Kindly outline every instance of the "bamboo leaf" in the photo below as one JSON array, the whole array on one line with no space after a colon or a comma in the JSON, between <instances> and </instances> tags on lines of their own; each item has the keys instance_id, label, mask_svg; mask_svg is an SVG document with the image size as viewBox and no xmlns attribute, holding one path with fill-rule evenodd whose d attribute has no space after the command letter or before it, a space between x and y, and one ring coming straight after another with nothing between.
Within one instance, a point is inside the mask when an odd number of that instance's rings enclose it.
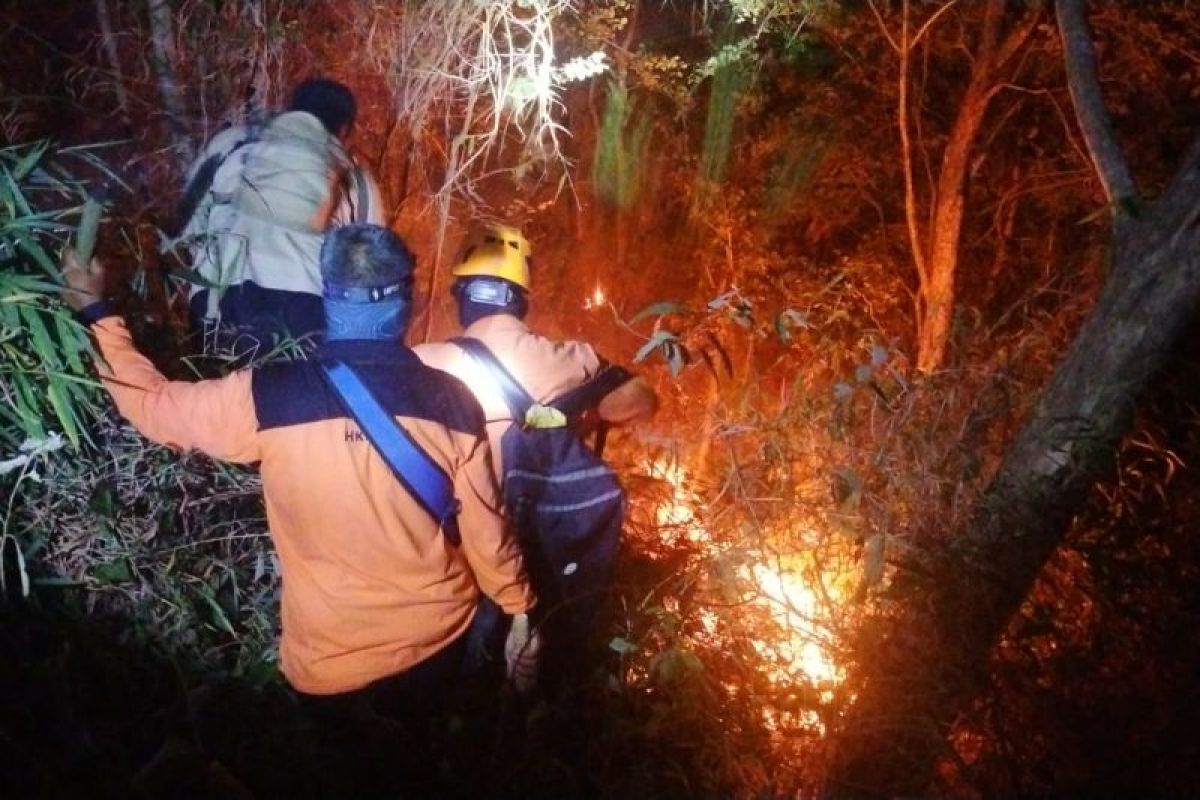
<instances>
[{"instance_id":1,"label":"bamboo leaf","mask_svg":"<svg viewBox=\"0 0 1200 800\"><path fill-rule=\"evenodd\" d=\"M28 597L30 584L24 556L18 542L15 537L5 534L0 540L0 600L18 597Z\"/></svg>"},{"instance_id":2,"label":"bamboo leaf","mask_svg":"<svg viewBox=\"0 0 1200 800\"><path fill-rule=\"evenodd\" d=\"M663 301L650 304L636 313L627 323L631 326L648 317L655 316L661 317L670 314L681 314L690 313L690 309L686 305L673 301Z\"/></svg>"},{"instance_id":3,"label":"bamboo leaf","mask_svg":"<svg viewBox=\"0 0 1200 800\"><path fill-rule=\"evenodd\" d=\"M33 146L26 155L19 160L13 168L10 176L18 182L27 176L39 162L45 153L49 145L49 141L43 141Z\"/></svg>"},{"instance_id":4,"label":"bamboo leaf","mask_svg":"<svg viewBox=\"0 0 1200 800\"><path fill-rule=\"evenodd\" d=\"M60 314L54 314L53 318L61 350L71 371L84 375L86 371L82 360L78 357L81 350L78 340L78 331Z\"/></svg>"},{"instance_id":5,"label":"bamboo leaf","mask_svg":"<svg viewBox=\"0 0 1200 800\"><path fill-rule=\"evenodd\" d=\"M133 572L128 560L121 558L96 565L91 571L91 576L102 585L117 585L127 583L133 580Z\"/></svg>"},{"instance_id":6,"label":"bamboo leaf","mask_svg":"<svg viewBox=\"0 0 1200 800\"><path fill-rule=\"evenodd\" d=\"M234 636L235 631L225 611L215 598L211 589L206 585L199 586L199 594L209 612L209 621L220 630Z\"/></svg>"},{"instance_id":7,"label":"bamboo leaf","mask_svg":"<svg viewBox=\"0 0 1200 800\"><path fill-rule=\"evenodd\" d=\"M6 167L3 172L8 188L8 195L9 201L14 210L19 210L20 215L31 215L33 212L20 188L16 178ZM13 218L19 216L14 213Z\"/></svg>"},{"instance_id":8,"label":"bamboo leaf","mask_svg":"<svg viewBox=\"0 0 1200 800\"><path fill-rule=\"evenodd\" d=\"M78 448L80 443L80 433L65 390L62 381L56 376L51 376L47 384L47 396L56 417L73 447Z\"/></svg>"},{"instance_id":9,"label":"bamboo leaf","mask_svg":"<svg viewBox=\"0 0 1200 800\"><path fill-rule=\"evenodd\" d=\"M634 363L641 362L657 348L668 342L677 341L679 336L668 331L655 331L648 341L640 347L634 357Z\"/></svg>"},{"instance_id":10,"label":"bamboo leaf","mask_svg":"<svg viewBox=\"0 0 1200 800\"><path fill-rule=\"evenodd\" d=\"M24 232L16 234L19 248L28 255L49 275L54 278L58 278L59 270L53 261L35 239Z\"/></svg>"},{"instance_id":11,"label":"bamboo leaf","mask_svg":"<svg viewBox=\"0 0 1200 800\"><path fill-rule=\"evenodd\" d=\"M22 317L31 336L35 355L42 365L51 368L57 368L62 365L55 345L41 317L41 313L36 309L30 306L22 306L20 309Z\"/></svg>"},{"instance_id":12,"label":"bamboo leaf","mask_svg":"<svg viewBox=\"0 0 1200 800\"><path fill-rule=\"evenodd\" d=\"M863 561L864 565L861 586L866 589L877 585L882 579L884 573L886 550L886 540L884 534L874 534L865 543Z\"/></svg>"}]
</instances>

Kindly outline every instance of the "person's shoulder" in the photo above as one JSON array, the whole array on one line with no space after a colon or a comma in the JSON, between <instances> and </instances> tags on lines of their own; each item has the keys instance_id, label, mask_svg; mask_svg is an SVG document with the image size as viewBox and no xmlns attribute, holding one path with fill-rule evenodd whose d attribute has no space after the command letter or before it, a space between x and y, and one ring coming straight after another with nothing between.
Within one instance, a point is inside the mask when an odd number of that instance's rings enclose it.
<instances>
[{"instance_id":1,"label":"person's shoulder","mask_svg":"<svg viewBox=\"0 0 1200 800\"><path fill-rule=\"evenodd\" d=\"M463 381L448 372L430 365L426 362L419 366L420 373L413 383L425 397L442 422L449 428L466 432L482 434L485 422L485 417L473 393ZM430 349L430 345L422 345L423 348Z\"/></svg>"},{"instance_id":2,"label":"person's shoulder","mask_svg":"<svg viewBox=\"0 0 1200 800\"><path fill-rule=\"evenodd\" d=\"M321 378L313 361L276 362L258 366L250 370L251 380L251 389L261 430L282 427L328 418L333 413Z\"/></svg>"},{"instance_id":3,"label":"person's shoulder","mask_svg":"<svg viewBox=\"0 0 1200 800\"><path fill-rule=\"evenodd\" d=\"M558 360L568 361L583 367L590 372L599 366L601 360L593 346L586 341L570 339L555 339L531 332L539 347L546 357Z\"/></svg>"},{"instance_id":4,"label":"person's shoulder","mask_svg":"<svg viewBox=\"0 0 1200 800\"><path fill-rule=\"evenodd\" d=\"M215 134L209 141L205 149L205 155L215 155L227 153L251 135L251 130L250 126L242 124L228 126Z\"/></svg>"},{"instance_id":5,"label":"person's shoulder","mask_svg":"<svg viewBox=\"0 0 1200 800\"><path fill-rule=\"evenodd\" d=\"M424 365L437 369L444 369L451 359L455 357L457 348L451 342L426 342L418 344L414 344L411 348Z\"/></svg>"}]
</instances>

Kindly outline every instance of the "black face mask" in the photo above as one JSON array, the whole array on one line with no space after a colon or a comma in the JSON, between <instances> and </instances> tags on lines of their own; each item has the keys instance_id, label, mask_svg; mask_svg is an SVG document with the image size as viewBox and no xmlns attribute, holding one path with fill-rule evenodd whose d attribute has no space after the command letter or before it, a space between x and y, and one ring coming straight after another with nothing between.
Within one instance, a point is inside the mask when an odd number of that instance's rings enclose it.
<instances>
[{"instance_id":1,"label":"black face mask","mask_svg":"<svg viewBox=\"0 0 1200 800\"><path fill-rule=\"evenodd\" d=\"M506 314L522 319L528 314L528 301L526 292L510 283L500 279L477 278L461 280L454 285L452 293L458 302L459 320L461 327L465 328L477 321L491 315Z\"/></svg>"}]
</instances>

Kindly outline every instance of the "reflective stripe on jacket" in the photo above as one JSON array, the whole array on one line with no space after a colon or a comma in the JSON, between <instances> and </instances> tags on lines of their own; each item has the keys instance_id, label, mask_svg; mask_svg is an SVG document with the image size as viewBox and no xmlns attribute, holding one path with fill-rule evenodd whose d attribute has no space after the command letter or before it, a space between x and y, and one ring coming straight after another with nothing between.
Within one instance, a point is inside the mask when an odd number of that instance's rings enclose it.
<instances>
[{"instance_id":1,"label":"reflective stripe on jacket","mask_svg":"<svg viewBox=\"0 0 1200 800\"><path fill-rule=\"evenodd\" d=\"M150 439L179 449L199 449L217 459L241 463L260 461L267 518L282 570L281 670L299 691L323 695L348 691L401 671L443 649L466 630L474 614L480 588L510 614L526 611L533 601L516 543L503 527L480 411L467 390L457 380L422 366L412 352L391 342L350 341L328 343L320 353L354 365L374 394L453 480L460 506L461 547L452 546L343 411L313 361L278 364L197 383L167 381L135 347L121 318L107 315L92 327L109 369L101 372L120 412Z\"/></svg>"},{"instance_id":2,"label":"reflective stripe on jacket","mask_svg":"<svg viewBox=\"0 0 1200 800\"><path fill-rule=\"evenodd\" d=\"M482 341L536 402L545 403L580 385L595 375L601 367L601 360L591 346L581 342L556 342L533 333L522 320L506 313L486 316L471 325L460 335ZM501 459L500 440L512 422L511 413L491 378L475 361L457 346L448 342L418 344L412 349L425 364L455 376L469 387L484 411L492 453L493 466L498 480L503 473Z\"/></svg>"}]
</instances>

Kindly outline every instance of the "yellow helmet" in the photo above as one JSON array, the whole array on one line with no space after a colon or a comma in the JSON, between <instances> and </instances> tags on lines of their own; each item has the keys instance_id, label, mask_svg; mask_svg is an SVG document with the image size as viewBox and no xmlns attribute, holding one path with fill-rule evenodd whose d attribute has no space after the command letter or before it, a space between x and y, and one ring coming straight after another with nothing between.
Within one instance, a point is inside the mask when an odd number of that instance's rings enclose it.
<instances>
[{"instance_id":1,"label":"yellow helmet","mask_svg":"<svg viewBox=\"0 0 1200 800\"><path fill-rule=\"evenodd\" d=\"M456 277L463 278L477 276L501 278L519 286L528 291L531 285L531 248L527 239L514 227L492 224L474 231L468 236L452 273Z\"/></svg>"}]
</instances>

